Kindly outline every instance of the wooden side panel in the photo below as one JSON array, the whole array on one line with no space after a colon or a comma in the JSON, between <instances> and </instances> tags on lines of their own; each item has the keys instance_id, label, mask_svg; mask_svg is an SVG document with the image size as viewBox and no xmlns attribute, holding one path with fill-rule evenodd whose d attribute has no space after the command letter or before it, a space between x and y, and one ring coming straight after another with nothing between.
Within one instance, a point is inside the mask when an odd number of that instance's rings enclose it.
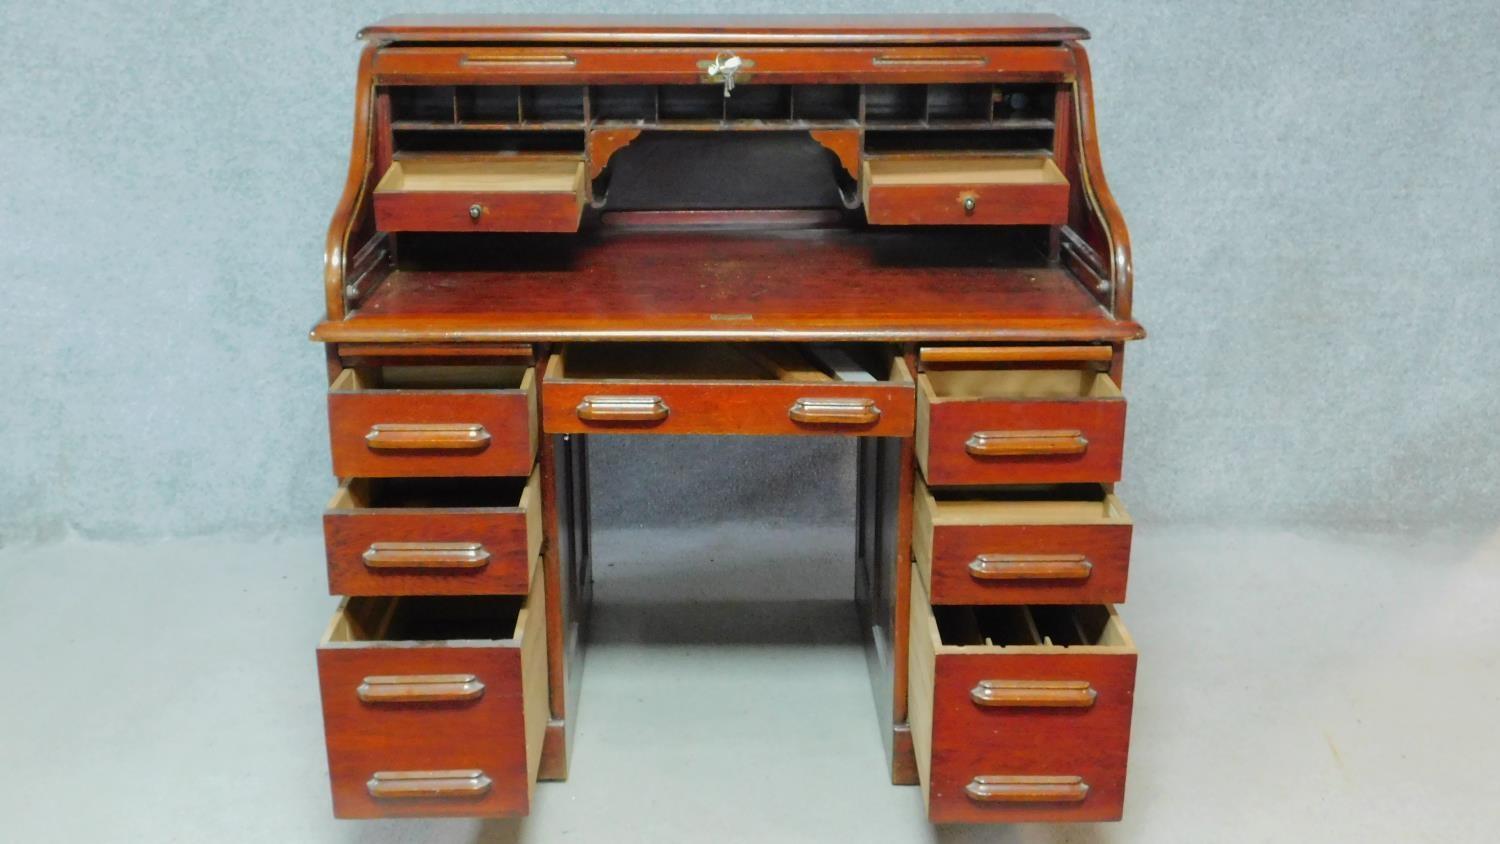
<instances>
[{"instance_id":1,"label":"wooden side panel","mask_svg":"<svg viewBox=\"0 0 1500 844\"><path fill-rule=\"evenodd\" d=\"M550 718L546 627L550 602L542 579L537 578L530 592L523 622L520 653L523 706L525 722L525 757L528 791L528 802L539 776L546 734Z\"/></svg>"},{"instance_id":2,"label":"wooden side panel","mask_svg":"<svg viewBox=\"0 0 1500 844\"><path fill-rule=\"evenodd\" d=\"M340 477L384 477L529 476L535 455L529 376L526 389L465 391L393 390L365 391L330 391L328 399L334 474ZM375 426L394 424L482 425L489 439L482 447L446 450L376 451L365 440Z\"/></svg>"},{"instance_id":3,"label":"wooden side panel","mask_svg":"<svg viewBox=\"0 0 1500 844\"><path fill-rule=\"evenodd\" d=\"M918 453L927 482L933 486L972 484L1113 483L1121 478L1126 402L1122 399L1094 399L1067 401L1014 401L978 399L970 401L921 402L928 422L921 430L925 435L925 448ZM971 455L966 445L976 432L993 431L1078 431L1088 444L1082 453L987 457Z\"/></svg>"},{"instance_id":4,"label":"wooden side panel","mask_svg":"<svg viewBox=\"0 0 1500 844\"><path fill-rule=\"evenodd\" d=\"M542 407L543 429L553 433L805 435L829 435L903 437L911 434L915 410L914 390L910 384L826 385L774 383L654 382L583 381L566 379L548 382ZM879 412L878 421L858 424L810 424L795 422L789 414L798 400L813 397L872 399ZM578 411L586 396L649 396L659 398L668 410L664 419L639 422L599 422L580 419Z\"/></svg>"}]
</instances>

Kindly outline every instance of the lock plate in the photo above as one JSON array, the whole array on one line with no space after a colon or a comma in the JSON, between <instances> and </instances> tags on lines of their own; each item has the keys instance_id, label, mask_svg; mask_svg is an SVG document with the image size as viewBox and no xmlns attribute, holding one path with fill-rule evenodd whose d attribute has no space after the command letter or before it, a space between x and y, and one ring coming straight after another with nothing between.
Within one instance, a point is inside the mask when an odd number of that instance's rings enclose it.
<instances>
[{"instance_id":1,"label":"lock plate","mask_svg":"<svg viewBox=\"0 0 1500 844\"><path fill-rule=\"evenodd\" d=\"M755 66L754 61L740 57L731 52L719 52L713 59L700 60L697 65L704 73L702 80L706 83L719 83L723 85L725 99L729 98L736 84L747 80L751 77L747 71Z\"/></svg>"}]
</instances>

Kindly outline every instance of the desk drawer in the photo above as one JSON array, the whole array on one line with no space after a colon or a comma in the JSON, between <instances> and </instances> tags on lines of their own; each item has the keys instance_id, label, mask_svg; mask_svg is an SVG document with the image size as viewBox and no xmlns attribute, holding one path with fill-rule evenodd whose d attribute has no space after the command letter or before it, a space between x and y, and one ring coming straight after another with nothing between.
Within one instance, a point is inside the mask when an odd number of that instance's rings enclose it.
<instances>
[{"instance_id":1,"label":"desk drawer","mask_svg":"<svg viewBox=\"0 0 1500 844\"><path fill-rule=\"evenodd\" d=\"M343 370L331 385L328 400L334 475L342 478L524 476L531 474L536 448L534 370L516 366L387 366Z\"/></svg>"},{"instance_id":2,"label":"desk drawer","mask_svg":"<svg viewBox=\"0 0 1500 844\"><path fill-rule=\"evenodd\" d=\"M345 818L464 816L493 817L526 815L537 776L548 713L545 619L542 579L536 578L529 597L354 597L344 600L318 650L318 664L335 816Z\"/></svg>"},{"instance_id":3,"label":"desk drawer","mask_svg":"<svg viewBox=\"0 0 1500 844\"><path fill-rule=\"evenodd\" d=\"M916 440L917 457L927 482L933 486L976 484L1113 483L1120 479L1126 403L1119 389L1106 373L1073 369L1002 369L994 370L932 370L919 376Z\"/></svg>"},{"instance_id":4,"label":"desk drawer","mask_svg":"<svg viewBox=\"0 0 1500 844\"><path fill-rule=\"evenodd\" d=\"M542 541L540 475L534 471L528 478L351 479L343 483L323 514L330 593L344 595L527 594Z\"/></svg>"},{"instance_id":5,"label":"desk drawer","mask_svg":"<svg viewBox=\"0 0 1500 844\"><path fill-rule=\"evenodd\" d=\"M1137 655L1134 644L1110 605L1029 607L932 607L921 584L914 584L912 603L909 716L921 785L932 822L1002 823L1103 821L1120 819L1123 805Z\"/></svg>"},{"instance_id":6,"label":"desk drawer","mask_svg":"<svg viewBox=\"0 0 1500 844\"><path fill-rule=\"evenodd\" d=\"M819 358L789 344L595 344L567 346L549 360L544 380L543 425L549 433L816 435L909 436L914 426L914 386L905 361L875 348L853 350L832 374L818 367Z\"/></svg>"},{"instance_id":7,"label":"desk drawer","mask_svg":"<svg viewBox=\"0 0 1500 844\"><path fill-rule=\"evenodd\" d=\"M586 192L583 161L577 157L464 158L435 156L414 158L393 162L376 187L373 200L377 227L382 231L572 232L578 229Z\"/></svg>"},{"instance_id":8,"label":"desk drawer","mask_svg":"<svg viewBox=\"0 0 1500 844\"><path fill-rule=\"evenodd\" d=\"M918 574L934 604L1073 603L1116 603L1125 601L1133 523L1118 498L1097 485L933 491L919 478L916 483L913 542Z\"/></svg>"},{"instance_id":9,"label":"desk drawer","mask_svg":"<svg viewBox=\"0 0 1500 844\"><path fill-rule=\"evenodd\" d=\"M863 161L861 187L868 222L877 225L1059 225L1067 223L1069 188L1066 178L1048 156L945 156L911 155Z\"/></svg>"}]
</instances>

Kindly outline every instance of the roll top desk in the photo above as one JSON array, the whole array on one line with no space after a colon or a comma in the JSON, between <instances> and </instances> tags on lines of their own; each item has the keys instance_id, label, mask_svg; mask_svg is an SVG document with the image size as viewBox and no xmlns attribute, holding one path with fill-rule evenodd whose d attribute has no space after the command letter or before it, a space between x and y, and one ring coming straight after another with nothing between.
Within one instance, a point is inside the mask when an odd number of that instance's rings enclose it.
<instances>
[{"instance_id":1,"label":"roll top desk","mask_svg":"<svg viewBox=\"0 0 1500 844\"><path fill-rule=\"evenodd\" d=\"M341 818L526 815L537 780L565 780L579 707L583 634L590 598L589 435L734 434L857 438L856 590L891 781L921 786L933 822L1109 821L1122 813L1137 651L1113 605L1125 601L1132 523L1113 486L1122 478L1124 348L1144 333L1132 317L1129 236L1102 173L1083 30L1051 15L956 17L539 18L470 16L393 18L363 30L349 175L327 236L325 317L311 333L326 349L334 495L324 515L329 589L345 598L317 651L334 811Z\"/></svg>"}]
</instances>

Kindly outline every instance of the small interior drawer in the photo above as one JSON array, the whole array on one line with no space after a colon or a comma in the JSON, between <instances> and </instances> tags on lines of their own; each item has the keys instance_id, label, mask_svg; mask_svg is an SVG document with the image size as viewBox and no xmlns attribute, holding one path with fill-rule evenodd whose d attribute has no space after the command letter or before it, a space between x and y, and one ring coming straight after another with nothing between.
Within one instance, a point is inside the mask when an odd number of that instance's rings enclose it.
<instances>
[{"instance_id":1,"label":"small interior drawer","mask_svg":"<svg viewBox=\"0 0 1500 844\"><path fill-rule=\"evenodd\" d=\"M907 363L884 346L804 346L793 344L640 343L567 345L549 359L544 379L543 425L551 433L609 433L906 436L913 430L914 386Z\"/></svg>"},{"instance_id":2,"label":"small interior drawer","mask_svg":"<svg viewBox=\"0 0 1500 844\"><path fill-rule=\"evenodd\" d=\"M390 232L415 231L576 232L586 198L585 168L582 158L574 155L501 157L432 155L394 160L377 185L373 199L377 228Z\"/></svg>"},{"instance_id":3,"label":"small interior drawer","mask_svg":"<svg viewBox=\"0 0 1500 844\"><path fill-rule=\"evenodd\" d=\"M333 474L341 478L524 476L531 474L536 448L534 375L530 367L486 365L437 365L345 368L332 383L328 396Z\"/></svg>"},{"instance_id":4,"label":"small interior drawer","mask_svg":"<svg viewBox=\"0 0 1500 844\"><path fill-rule=\"evenodd\" d=\"M1004 155L905 155L865 159L862 164L861 190L868 222L878 225L1060 225L1067 222L1069 182L1049 156Z\"/></svg>"},{"instance_id":5,"label":"small interior drawer","mask_svg":"<svg viewBox=\"0 0 1500 844\"><path fill-rule=\"evenodd\" d=\"M1123 807L1137 652L1133 642L1111 605L933 607L922 584L913 583L908 712L920 781L931 821L992 823L1105 821L1119 819Z\"/></svg>"},{"instance_id":6,"label":"small interior drawer","mask_svg":"<svg viewBox=\"0 0 1500 844\"><path fill-rule=\"evenodd\" d=\"M913 545L918 574L934 604L1061 603L1117 603L1125 601L1133 524L1120 499L1099 485L1074 485L932 489L918 477L915 491Z\"/></svg>"},{"instance_id":7,"label":"small interior drawer","mask_svg":"<svg viewBox=\"0 0 1500 844\"><path fill-rule=\"evenodd\" d=\"M1084 369L929 370L919 376L916 439L917 458L929 485L993 484L1112 483L1120 479L1126 406L1124 397L1108 374Z\"/></svg>"},{"instance_id":8,"label":"small interior drawer","mask_svg":"<svg viewBox=\"0 0 1500 844\"><path fill-rule=\"evenodd\" d=\"M540 475L534 470L530 478L358 478L345 481L328 504L323 522L331 594L345 595L527 594L540 551L542 537Z\"/></svg>"},{"instance_id":9,"label":"small interior drawer","mask_svg":"<svg viewBox=\"0 0 1500 844\"><path fill-rule=\"evenodd\" d=\"M541 577L536 579L529 596L438 597L351 597L342 602L318 650L318 665L335 816L344 818L463 816L494 817L526 815L538 773L543 739L548 719L545 611Z\"/></svg>"}]
</instances>

